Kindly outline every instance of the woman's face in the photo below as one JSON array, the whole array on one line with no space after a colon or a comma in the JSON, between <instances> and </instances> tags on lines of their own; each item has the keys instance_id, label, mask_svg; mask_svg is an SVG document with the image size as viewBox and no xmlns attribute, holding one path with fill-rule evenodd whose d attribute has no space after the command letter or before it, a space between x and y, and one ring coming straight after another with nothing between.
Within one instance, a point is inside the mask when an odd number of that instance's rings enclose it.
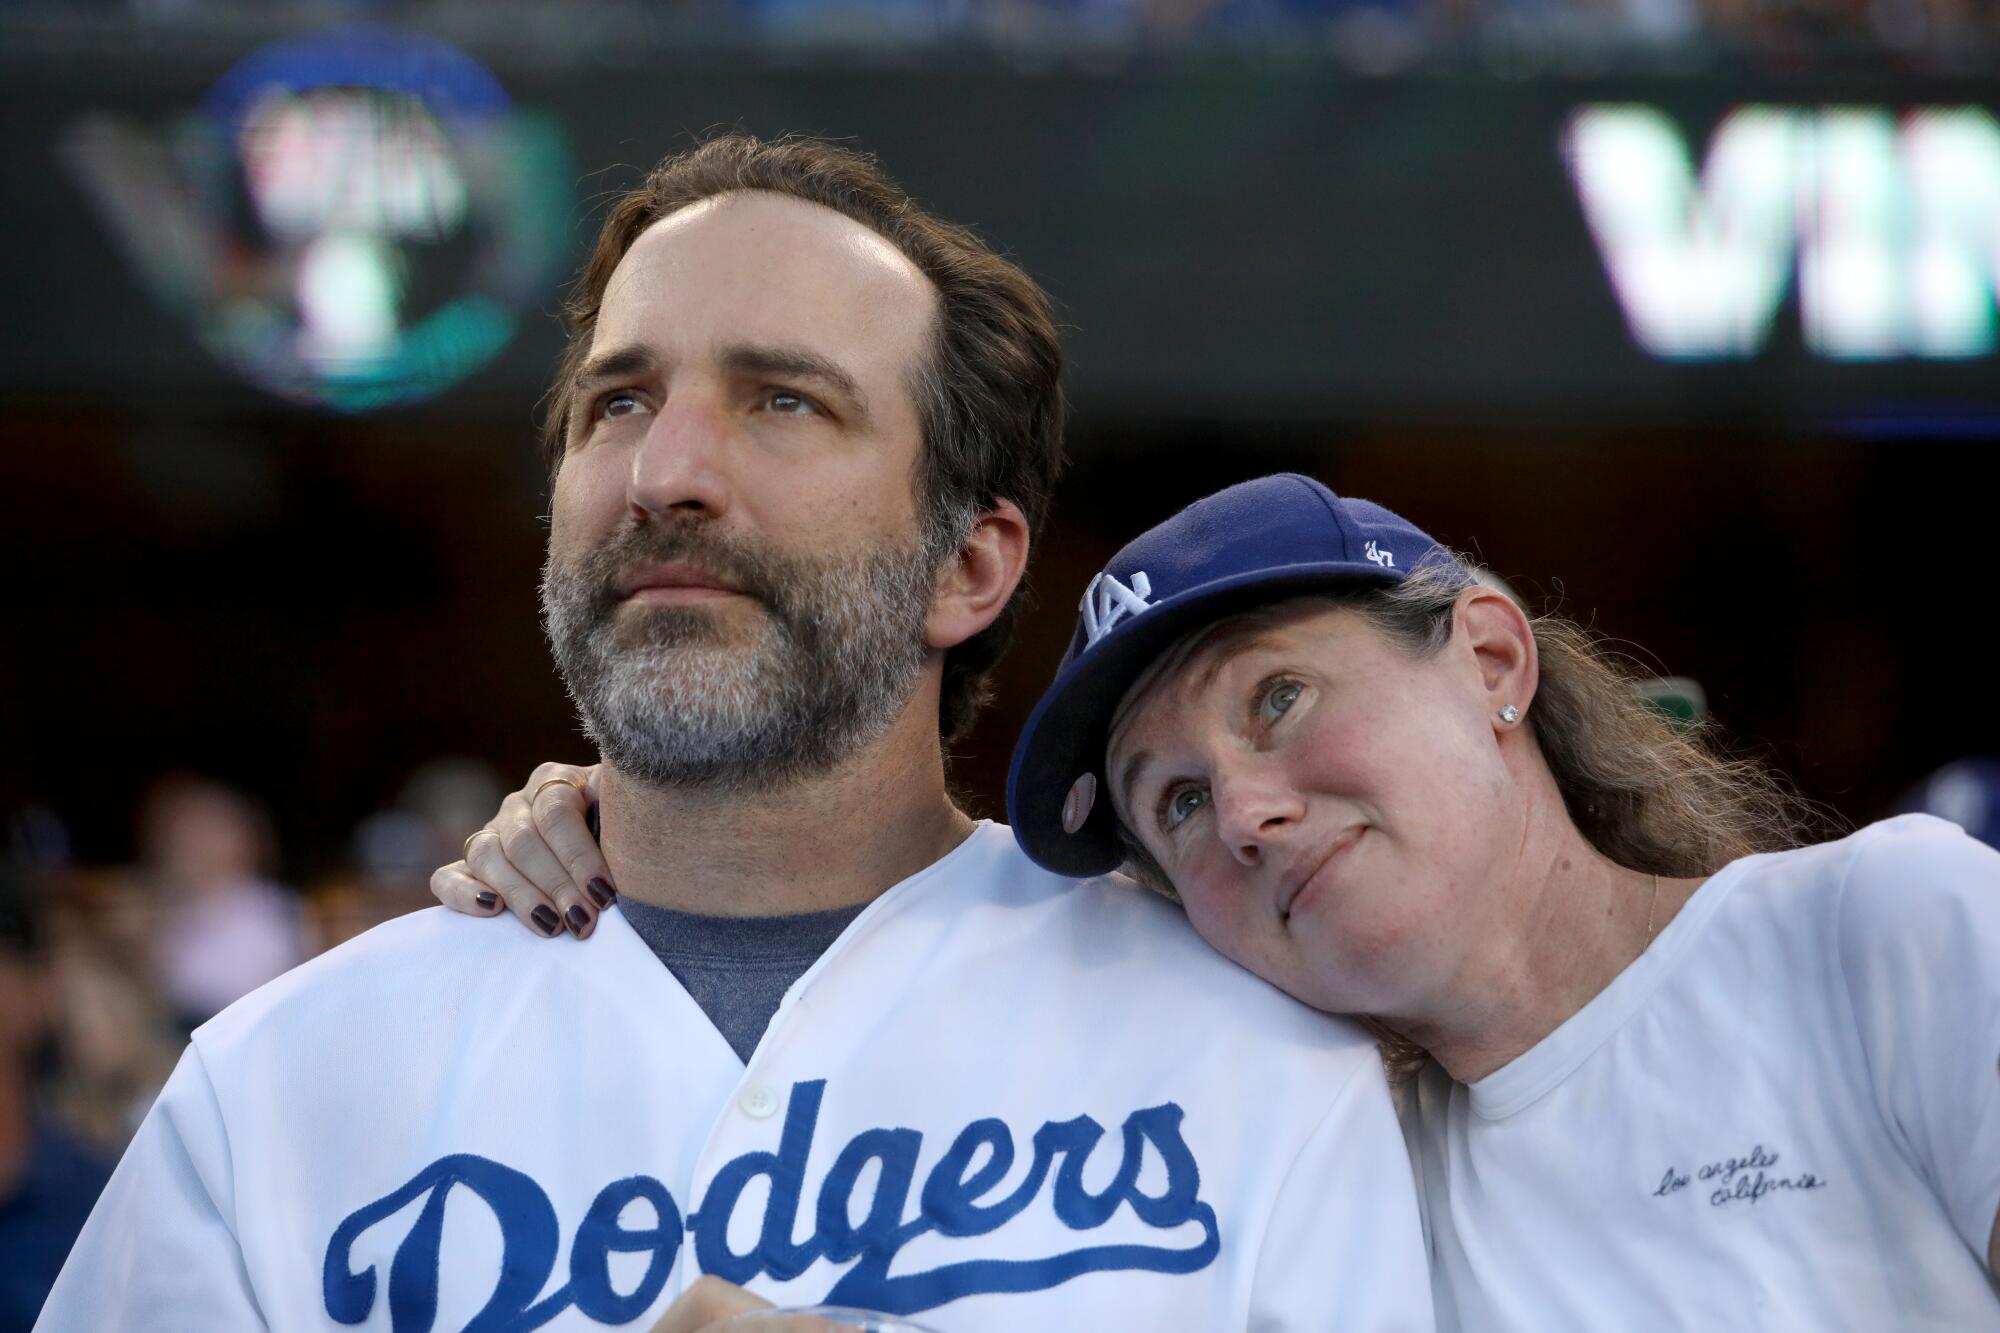
<instances>
[{"instance_id":1,"label":"woman's face","mask_svg":"<svg viewBox=\"0 0 2000 1333\"><path fill-rule=\"evenodd\" d=\"M1111 735L1106 770L1117 813L1171 878L1197 931L1217 950L1316 1008L1393 1016L1416 1011L1479 945L1481 888L1523 837L1521 796L1500 752L1495 665L1459 625L1441 652L1418 659L1351 610L1302 599L1259 621L1223 627L1129 702Z\"/></svg>"}]
</instances>

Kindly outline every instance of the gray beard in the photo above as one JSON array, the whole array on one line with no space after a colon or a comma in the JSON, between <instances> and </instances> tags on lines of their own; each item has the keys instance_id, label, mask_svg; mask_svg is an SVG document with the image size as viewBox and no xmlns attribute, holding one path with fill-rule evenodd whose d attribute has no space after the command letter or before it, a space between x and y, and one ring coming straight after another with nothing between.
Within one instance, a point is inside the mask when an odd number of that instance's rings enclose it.
<instances>
[{"instance_id":1,"label":"gray beard","mask_svg":"<svg viewBox=\"0 0 2000 1333\"><path fill-rule=\"evenodd\" d=\"M603 759L626 776L657 787L694 787L730 791L779 785L825 770L884 735L914 691L925 655L923 632L939 564L926 549L889 546L823 558L782 555L725 539L700 523L634 524L572 566L548 556L540 585L544 626L566 687ZM744 638L742 608L620 606L615 582L633 563L684 560L728 579L763 606Z\"/></svg>"}]
</instances>

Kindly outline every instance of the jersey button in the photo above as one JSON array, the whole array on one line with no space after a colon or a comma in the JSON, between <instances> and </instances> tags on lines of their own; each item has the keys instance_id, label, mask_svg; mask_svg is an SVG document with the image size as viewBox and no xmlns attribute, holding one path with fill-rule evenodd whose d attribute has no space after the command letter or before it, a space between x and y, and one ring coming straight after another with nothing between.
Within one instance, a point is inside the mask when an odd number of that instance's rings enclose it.
<instances>
[{"instance_id":1,"label":"jersey button","mask_svg":"<svg viewBox=\"0 0 2000 1333\"><path fill-rule=\"evenodd\" d=\"M743 1090L738 1099L739 1106L744 1114L754 1119L769 1118L778 1108L778 1099L774 1091L764 1085L754 1085Z\"/></svg>"}]
</instances>

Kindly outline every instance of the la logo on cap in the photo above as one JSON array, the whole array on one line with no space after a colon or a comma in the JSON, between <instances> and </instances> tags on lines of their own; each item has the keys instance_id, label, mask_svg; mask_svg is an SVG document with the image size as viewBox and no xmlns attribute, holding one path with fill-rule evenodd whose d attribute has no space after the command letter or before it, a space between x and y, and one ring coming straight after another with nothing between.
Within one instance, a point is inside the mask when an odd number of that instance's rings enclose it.
<instances>
[{"instance_id":1,"label":"la logo on cap","mask_svg":"<svg viewBox=\"0 0 2000 1333\"><path fill-rule=\"evenodd\" d=\"M1093 807L1097 784L1094 774L1087 773L1077 778L1065 797L1062 812L1062 825L1065 833L1073 835L1083 827Z\"/></svg>"},{"instance_id":2,"label":"la logo on cap","mask_svg":"<svg viewBox=\"0 0 2000 1333\"><path fill-rule=\"evenodd\" d=\"M1148 575L1143 571L1136 572L1129 587L1120 581L1107 570L1095 576L1087 587L1079 605L1088 644L1094 645L1120 621L1128 616L1144 612L1150 605L1151 588Z\"/></svg>"}]
</instances>

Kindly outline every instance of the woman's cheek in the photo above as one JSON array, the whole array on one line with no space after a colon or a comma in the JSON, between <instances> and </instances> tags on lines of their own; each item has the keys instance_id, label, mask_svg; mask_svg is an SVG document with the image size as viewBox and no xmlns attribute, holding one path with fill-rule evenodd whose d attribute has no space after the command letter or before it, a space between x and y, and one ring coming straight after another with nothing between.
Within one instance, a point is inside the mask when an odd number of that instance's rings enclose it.
<instances>
[{"instance_id":1,"label":"woman's cheek","mask_svg":"<svg viewBox=\"0 0 2000 1333\"><path fill-rule=\"evenodd\" d=\"M1254 913L1247 909L1244 891L1207 891L1182 889L1183 904L1191 925L1203 941L1220 954L1273 984L1285 985L1286 960L1276 930L1262 929Z\"/></svg>"},{"instance_id":2,"label":"woman's cheek","mask_svg":"<svg viewBox=\"0 0 2000 1333\"><path fill-rule=\"evenodd\" d=\"M1392 874L1359 878L1345 887L1345 891L1315 905L1311 920L1294 922L1293 932L1305 968L1323 984L1337 986L1343 994L1339 1008L1370 1010L1386 1002L1383 998L1423 971L1424 959L1436 956L1454 931L1456 915L1423 885Z\"/></svg>"},{"instance_id":3,"label":"woman's cheek","mask_svg":"<svg viewBox=\"0 0 2000 1333\"><path fill-rule=\"evenodd\" d=\"M1232 896L1198 880L1183 876L1176 882L1183 906L1191 924L1202 939L1227 956L1235 957L1232 945L1244 932L1240 906L1232 907Z\"/></svg>"}]
</instances>

